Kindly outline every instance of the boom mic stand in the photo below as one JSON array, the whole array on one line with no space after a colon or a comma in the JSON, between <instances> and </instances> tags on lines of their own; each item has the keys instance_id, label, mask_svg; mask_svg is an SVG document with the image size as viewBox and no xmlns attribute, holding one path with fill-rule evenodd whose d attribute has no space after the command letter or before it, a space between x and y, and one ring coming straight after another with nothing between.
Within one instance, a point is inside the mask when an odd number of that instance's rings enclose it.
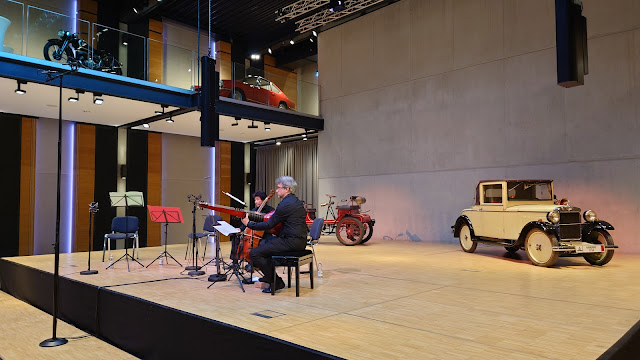
<instances>
[{"instance_id":1,"label":"boom mic stand","mask_svg":"<svg viewBox=\"0 0 640 360\"><path fill-rule=\"evenodd\" d=\"M196 246L197 239L196 236L196 211L197 205L201 199L201 195L195 196L189 193L188 198L189 202L193 203L193 208L192 213L193 217L192 228L192 244L193 242L192 253L193 265L185 267L185 270L189 270L188 275L191 276L198 276L203 275L206 273L200 269L203 268L197 264L198 260L197 259L199 255Z\"/></svg>"},{"instance_id":2,"label":"boom mic stand","mask_svg":"<svg viewBox=\"0 0 640 360\"><path fill-rule=\"evenodd\" d=\"M91 270L90 262L91 256L91 250L93 246L92 219L93 221L94 214L98 212L99 210L98 206L98 202L92 202L89 206L90 217L89 220L89 241L88 264L88 269L79 273L82 275L88 275L97 274L99 270Z\"/></svg>"}]
</instances>

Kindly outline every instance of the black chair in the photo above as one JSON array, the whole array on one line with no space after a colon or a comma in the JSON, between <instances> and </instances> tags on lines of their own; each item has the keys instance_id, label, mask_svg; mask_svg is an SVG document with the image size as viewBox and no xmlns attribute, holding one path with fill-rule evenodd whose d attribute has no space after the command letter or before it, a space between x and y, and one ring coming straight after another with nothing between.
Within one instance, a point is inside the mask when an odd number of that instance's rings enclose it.
<instances>
[{"instance_id":1,"label":"black chair","mask_svg":"<svg viewBox=\"0 0 640 360\"><path fill-rule=\"evenodd\" d=\"M313 263L315 255L313 248L320 237L323 223L323 218L316 218L312 224L309 236L308 245L312 245L312 250L308 250L278 253L279 254L271 256L274 277L273 278L272 284L276 284L276 266L287 266L288 282L288 288L291 288L291 269L295 267L296 275L296 297L299 297L300 270L300 266L308 264L309 266L310 284L312 289L314 288L313 279ZM271 294L275 296L275 286L271 286Z\"/></svg>"},{"instance_id":2,"label":"black chair","mask_svg":"<svg viewBox=\"0 0 640 360\"><path fill-rule=\"evenodd\" d=\"M204 252L202 252L202 257L204 261L209 235L210 236L216 236L216 232L214 226L218 226L218 221L222 220L222 217L218 215L210 215L205 218L205 221L203 227L203 231L195 234L197 239L200 250L202 250L201 239L203 238L207 238L207 241L205 243ZM191 241L193 241L193 233L189 233L188 236L187 248L185 254L185 259L188 259L189 250L191 247Z\"/></svg>"},{"instance_id":3,"label":"black chair","mask_svg":"<svg viewBox=\"0 0 640 360\"><path fill-rule=\"evenodd\" d=\"M125 239L125 249L127 248L126 243L127 239L133 239L133 250L132 255L135 256L136 249L138 249L138 259L139 257L138 223L138 218L133 216L129 216L127 217L117 217L113 218L111 226L111 233L104 235L103 252L103 257L102 262L105 262L105 251L107 247L111 258L111 240Z\"/></svg>"}]
</instances>

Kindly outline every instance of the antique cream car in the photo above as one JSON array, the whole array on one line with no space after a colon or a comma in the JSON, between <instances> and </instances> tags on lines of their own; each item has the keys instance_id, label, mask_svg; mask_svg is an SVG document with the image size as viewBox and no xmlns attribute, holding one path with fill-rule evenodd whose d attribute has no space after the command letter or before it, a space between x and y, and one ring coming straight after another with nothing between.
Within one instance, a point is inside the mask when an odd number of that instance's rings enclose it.
<instances>
[{"instance_id":1,"label":"antique cream car","mask_svg":"<svg viewBox=\"0 0 640 360\"><path fill-rule=\"evenodd\" d=\"M466 252L474 252L478 242L502 245L511 253L523 248L534 265L551 267L560 256L582 255L591 265L604 265L610 261L617 247L608 231L614 229L612 225L599 219L594 211L588 210L581 214L581 209L570 205L558 205L554 203L553 180L490 180L479 182L476 188L475 205L462 211L453 228L454 236L459 238L462 249Z\"/></svg>"}]
</instances>

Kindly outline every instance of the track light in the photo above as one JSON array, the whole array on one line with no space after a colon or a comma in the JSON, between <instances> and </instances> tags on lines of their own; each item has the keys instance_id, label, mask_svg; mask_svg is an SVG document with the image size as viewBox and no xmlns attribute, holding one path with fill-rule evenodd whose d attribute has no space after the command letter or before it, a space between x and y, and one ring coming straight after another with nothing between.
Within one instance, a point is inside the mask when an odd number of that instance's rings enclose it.
<instances>
[{"instance_id":1,"label":"track light","mask_svg":"<svg viewBox=\"0 0 640 360\"><path fill-rule=\"evenodd\" d=\"M93 103L97 105L99 105L103 104L104 100L101 98L99 97L103 95L100 93L93 93Z\"/></svg>"},{"instance_id":2,"label":"track light","mask_svg":"<svg viewBox=\"0 0 640 360\"><path fill-rule=\"evenodd\" d=\"M270 48L268 48L268 53L271 54L272 54L272 49Z\"/></svg>"},{"instance_id":3,"label":"track light","mask_svg":"<svg viewBox=\"0 0 640 360\"><path fill-rule=\"evenodd\" d=\"M164 114L165 112L165 108L169 107L168 106L168 105L161 104L162 111L161 109L161 111L157 110L156 109L155 114Z\"/></svg>"},{"instance_id":4,"label":"track light","mask_svg":"<svg viewBox=\"0 0 640 360\"><path fill-rule=\"evenodd\" d=\"M259 127L255 125L253 119L251 125L248 126L249 129L256 129Z\"/></svg>"},{"instance_id":5,"label":"track light","mask_svg":"<svg viewBox=\"0 0 640 360\"><path fill-rule=\"evenodd\" d=\"M295 43L293 39L288 42L292 45Z\"/></svg>"},{"instance_id":6,"label":"track light","mask_svg":"<svg viewBox=\"0 0 640 360\"><path fill-rule=\"evenodd\" d=\"M314 29L312 32L313 36L317 37L317 33Z\"/></svg>"},{"instance_id":7,"label":"track light","mask_svg":"<svg viewBox=\"0 0 640 360\"><path fill-rule=\"evenodd\" d=\"M134 7L133 6L133 11L137 14L138 14L138 10Z\"/></svg>"},{"instance_id":8,"label":"track light","mask_svg":"<svg viewBox=\"0 0 640 360\"><path fill-rule=\"evenodd\" d=\"M270 123L266 122L264 124L264 130L267 131L271 131L270 127Z\"/></svg>"},{"instance_id":9,"label":"track light","mask_svg":"<svg viewBox=\"0 0 640 360\"><path fill-rule=\"evenodd\" d=\"M281 141L279 140L277 140L275 144L279 146L280 144L281 146Z\"/></svg>"},{"instance_id":10,"label":"track light","mask_svg":"<svg viewBox=\"0 0 640 360\"><path fill-rule=\"evenodd\" d=\"M27 82L25 81L17 80L17 89L15 91L16 94L22 95L26 94L26 90L21 89L21 84L27 84Z\"/></svg>"},{"instance_id":11,"label":"track light","mask_svg":"<svg viewBox=\"0 0 640 360\"><path fill-rule=\"evenodd\" d=\"M338 12L344 10L345 7L344 2L343 0L330 0L329 3L329 10L332 12Z\"/></svg>"},{"instance_id":12,"label":"track light","mask_svg":"<svg viewBox=\"0 0 640 360\"><path fill-rule=\"evenodd\" d=\"M239 124L239 122L238 121L242 119L239 117L235 117L235 123L231 124L231 126L238 126Z\"/></svg>"},{"instance_id":13,"label":"track light","mask_svg":"<svg viewBox=\"0 0 640 360\"><path fill-rule=\"evenodd\" d=\"M145 128L150 128L150 125L148 123L144 123L142 126Z\"/></svg>"},{"instance_id":14,"label":"track light","mask_svg":"<svg viewBox=\"0 0 640 360\"><path fill-rule=\"evenodd\" d=\"M70 102L78 102L79 100L79 94L83 94L84 92L84 90L76 90L76 96L74 97L69 97L68 100Z\"/></svg>"},{"instance_id":15,"label":"track light","mask_svg":"<svg viewBox=\"0 0 640 360\"><path fill-rule=\"evenodd\" d=\"M172 119L172 115L169 116L171 117L167 119L166 122L169 123L174 123L174 120Z\"/></svg>"},{"instance_id":16,"label":"track light","mask_svg":"<svg viewBox=\"0 0 640 360\"><path fill-rule=\"evenodd\" d=\"M313 43L314 41L314 39L313 38L308 39L311 40L309 41Z\"/></svg>"}]
</instances>

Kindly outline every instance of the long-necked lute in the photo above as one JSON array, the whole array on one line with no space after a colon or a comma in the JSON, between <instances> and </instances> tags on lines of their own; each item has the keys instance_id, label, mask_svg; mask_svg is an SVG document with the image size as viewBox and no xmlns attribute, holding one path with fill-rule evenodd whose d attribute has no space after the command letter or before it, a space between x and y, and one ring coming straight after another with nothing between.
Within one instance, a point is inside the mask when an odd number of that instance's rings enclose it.
<instances>
[{"instance_id":1,"label":"long-necked lute","mask_svg":"<svg viewBox=\"0 0 640 360\"><path fill-rule=\"evenodd\" d=\"M274 210L266 214L261 213L247 210L236 208L220 205L215 204L211 205L205 202L200 202L198 206L201 208L206 209L217 211L241 218L244 218L246 214L250 221L259 222L263 222L268 220L273 214L276 211ZM273 228L268 231L278 236L281 228L281 224L278 224Z\"/></svg>"}]
</instances>

